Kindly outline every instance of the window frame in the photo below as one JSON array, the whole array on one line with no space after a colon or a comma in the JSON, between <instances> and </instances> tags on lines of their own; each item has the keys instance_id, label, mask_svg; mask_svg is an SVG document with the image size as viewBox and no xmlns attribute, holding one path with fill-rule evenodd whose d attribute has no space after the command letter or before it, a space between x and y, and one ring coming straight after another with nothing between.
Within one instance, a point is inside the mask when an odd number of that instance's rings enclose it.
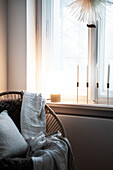
<instances>
[{"instance_id":1,"label":"window frame","mask_svg":"<svg viewBox=\"0 0 113 170\"><path fill-rule=\"evenodd\" d=\"M98 62L98 68L100 68L100 56L103 56L104 58L104 54L103 50L99 50L101 49L100 46L102 40L100 40L99 36L100 32L102 34L104 34L104 31L100 31L100 25L105 24L103 21L100 21L96 23L96 29L90 28L88 28L88 64L91 70L89 76L90 80L89 81L90 86L89 91L89 100L94 103L98 102L97 101L96 90L96 79L95 75L96 69L96 65ZM43 93L45 93L45 90L44 92L46 82L43 81L42 78L46 70L42 70L46 68L41 69L43 68L42 64L43 62L42 57L43 53L42 48L43 48L42 41L44 38L42 34L42 31L45 30L46 41L44 42L48 41L47 38L50 33L47 27L49 27L49 22L52 22L52 19L47 18L48 22L44 20L45 24L46 22L45 29L42 25L43 19L45 15L46 14L42 13L43 9L42 8L42 3L45 3L47 5L46 3L51 3L49 5L50 5L49 10L52 11L51 9L54 2L53 0L47 0L49 1L43 0L37 0L37 37L37 48L38 46L37 53L37 74L38 82L37 89ZM104 95L105 96L100 95L100 88L98 98L100 103L106 103L106 96ZM49 41L50 41L51 46L52 48L51 36ZM110 101L113 102L112 98L110 98ZM102 67L104 67L104 64L102 64ZM103 38L103 36L100 37ZM90 61L94 60L93 61L93 62ZM106 92L107 91L103 92L106 93ZM47 12L46 9L45 11ZM50 29L52 30L51 27ZM100 74L100 69L99 72ZM93 77L92 75L93 73ZM45 9L45 6L44 7Z\"/></svg>"}]
</instances>

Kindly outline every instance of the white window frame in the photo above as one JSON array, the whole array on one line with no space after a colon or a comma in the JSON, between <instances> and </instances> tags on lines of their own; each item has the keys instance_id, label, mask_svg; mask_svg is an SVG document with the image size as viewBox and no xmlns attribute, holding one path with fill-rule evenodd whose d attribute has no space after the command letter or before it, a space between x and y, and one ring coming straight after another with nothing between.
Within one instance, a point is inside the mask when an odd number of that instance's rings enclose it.
<instances>
[{"instance_id":1,"label":"white window frame","mask_svg":"<svg viewBox=\"0 0 113 170\"><path fill-rule=\"evenodd\" d=\"M97 57L99 72L99 83L101 79L101 82L104 82L104 78L104 74L103 74L103 76L101 76L100 71L101 69L103 73L105 73L104 72L105 70L104 66L105 64L105 43L102 42L105 42L105 29L102 28L106 28L105 27L106 11L103 11L102 21L101 19L98 23L97 43ZM100 103L106 104L107 102L107 77L105 77L106 81L106 89L104 89L104 85L101 85L101 88L99 88L99 99ZM113 91L111 90L110 89L109 98L110 104L113 105ZM104 9L106 10L106 8L104 5Z\"/></svg>"},{"instance_id":2,"label":"white window frame","mask_svg":"<svg viewBox=\"0 0 113 170\"><path fill-rule=\"evenodd\" d=\"M45 89L46 82L43 81L42 78L46 70L43 69L45 69L42 65L42 63L48 61L43 61L42 56L44 52L43 50L42 52L42 39L43 41L45 36L46 38L45 43L49 42L50 45L48 54L50 53L52 47L52 43L51 39L50 35L49 35L52 30L50 25L54 24L51 17L47 17L47 13L46 9L45 9L46 13L42 13L43 10L42 7L42 3L46 3L45 4L43 7L44 8L46 8L47 2L49 5L49 10L48 12L50 16L52 11L52 9L51 11L54 1L52 0L37 0L37 47L38 45L37 54L37 82L38 80L37 87L38 91L44 93L46 92L42 89ZM100 34L104 34L104 31L100 30L101 25L105 23L103 21L99 21L99 24L97 21L96 28L88 28L88 63L90 72L89 77L89 82L90 86L89 91L89 97L90 101L95 103L97 101L96 94L96 73L95 75L96 69L96 64L101 62L100 61L100 56L101 54L104 58L104 52L100 46L102 40L97 36ZM100 96L100 91L99 94L99 99L100 101L104 101L106 104L106 97L104 96ZM45 34L43 37L42 33L45 29ZM45 27L43 26L42 22L45 22ZM44 20L44 18L47 18L47 20ZM98 64L98 68L101 66ZM52 55L48 55L47 55L48 57ZM104 37L102 36L101 36L102 38ZM111 101L113 100L111 99L110 99ZM48 38L49 36L50 38ZM103 60L102 61L103 63Z\"/></svg>"}]
</instances>

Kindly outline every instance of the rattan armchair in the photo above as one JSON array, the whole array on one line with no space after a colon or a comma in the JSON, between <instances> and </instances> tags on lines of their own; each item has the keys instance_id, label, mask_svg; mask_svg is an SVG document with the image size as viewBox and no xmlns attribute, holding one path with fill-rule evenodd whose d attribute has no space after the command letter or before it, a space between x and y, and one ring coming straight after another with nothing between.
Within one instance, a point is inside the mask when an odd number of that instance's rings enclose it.
<instances>
[{"instance_id":1,"label":"rattan armchair","mask_svg":"<svg viewBox=\"0 0 113 170\"><path fill-rule=\"evenodd\" d=\"M4 109L8 110L8 113L9 115L12 119L16 125L20 132L21 132L20 127L20 115L21 107L23 96L23 91L17 92L19 91L6 91L8 92L4 92L0 93L0 112L4 111L2 110ZM52 109L46 104L45 106L46 122L46 133L52 133L58 131L60 131L63 136L66 137L66 132L64 127L62 123L58 117ZM18 169L16 170L24 169L22 170L26 169L28 170L33 168L32 165L32 161L25 158L10 158L4 159L3 157L2 162L3 165L5 161L5 167L7 170L10 169ZM13 114L11 109L10 108L11 103L16 101L17 102L16 109L16 117L14 112ZM0 169L2 169L1 160L0 161ZM21 163L21 166L19 165L22 160L23 164L23 166ZM8 165L8 161L9 163L11 165ZM1 107L2 106L4 107Z\"/></svg>"}]
</instances>

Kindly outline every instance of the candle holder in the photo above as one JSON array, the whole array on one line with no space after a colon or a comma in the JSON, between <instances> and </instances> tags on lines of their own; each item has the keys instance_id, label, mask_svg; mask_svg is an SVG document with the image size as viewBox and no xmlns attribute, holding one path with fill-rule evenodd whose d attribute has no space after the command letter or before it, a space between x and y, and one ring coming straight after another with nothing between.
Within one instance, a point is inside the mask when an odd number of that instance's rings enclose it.
<instances>
[{"instance_id":1,"label":"candle holder","mask_svg":"<svg viewBox=\"0 0 113 170\"><path fill-rule=\"evenodd\" d=\"M99 83L97 81L96 86L96 93L97 103L98 105L98 95Z\"/></svg>"},{"instance_id":2,"label":"candle holder","mask_svg":"<svg viewBox=\"0 0 113 170\"><path fill-rule=\"evenodd\" d=\"M79 81L79 65L77 65L77 104L78 102L78 93Z\"/></svg>"},{"instance_id":3,"label":"candle holder","mask_svg":"<svg viewBox=\"0 0 113 170\"><path fill-rule=\"evenodd\" d=\"M109 105L109 83L107 83L107 105Z\"/></svg>"},{"instance_id":4,"label":"candle holder","mask_svg":"<svg viewBox=\"0 0 113 170\"><path fill-rule=\"evenodd\" d=\"M87 94L87 105L88 103L88 94L89 82L86 82Z\"/></svg>"},{"instance_id":5,"label":"candle holder","mask_svg":"<svg viewBox=\"0 0 113 170\"><path fill-rule=\"evenodd\" d=\"M77 104L78 102L78 92L79 82L77 82Z\"/></svg>"},{"instance_id":6,"label":"candle holder","mask_svg":"<svg viewBox=\"0 0 113 170\"><path fill-rule=\"evenodd\" d=\"M109 85L110 77L110 64L108 64L108 68L107 81L107 105L109 105L109 87L110 83Z\"/></svg>"},{"instance_id":7,"label":"candle holder","mask_svg":"<svg viewBox=\"0 0 113 170\"><path fill-rule=\"evenodd\" d=\"M52 94L50 95L51 101L52 102L61 102L61 94Z\"/></svg>"}]
</instances>

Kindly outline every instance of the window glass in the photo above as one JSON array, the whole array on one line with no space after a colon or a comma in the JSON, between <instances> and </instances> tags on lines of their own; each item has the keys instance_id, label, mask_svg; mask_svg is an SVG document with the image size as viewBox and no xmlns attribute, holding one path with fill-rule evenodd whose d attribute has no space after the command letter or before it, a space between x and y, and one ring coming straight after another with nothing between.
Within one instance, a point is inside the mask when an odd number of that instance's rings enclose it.
<instances>
[{"instance_id":1,"label":"window glass","mask_svg":"<svg viewBox=\"0 0 113 170\"><path fill-rule=\"evenodd\" d=\"M46 61L44 65L43 81L46 84L44 92L47 96L48 95L52 93L60 93L65 97L71 97L76 95L76 91L77 71L77 66L79 63L79 82L80 80L79 95L82 95L80 96L86 95L86 71L88 60L88 29L86 24L81 22L77 22L72 16L67 7L72 1L70 0L56 0L52 1L48 0L47 2L46 0L46 10L43 8L46 13L46 21L43 21L43 27L44 29L46 23L46 28L42 31L43 37L43 49L42 47L43 53L43 60ZM52 3L49 6L48 3ZM50 11L50 7L51 5L51 9ZM46 35L45 33L46 30Z\"/></svg>"},{"instance_id":2,"label":"window glass","mask_svg":"<svg viewBox=\"0 0 113 170\"><path fill-rule=\"evenodd\" d=\"M112 77L113 73L113 19L112 21L113 15L113 5L108 6L107 5L106 10L104 14L104 20L102 21L103 23L100 31L102 32L100 39L101 38L100 44L101 42L100 49L101 53L100 54L100 96L106 96L107 84L108 65L109 63L110 65L110 95L112 98L113 94L113 75Z\"/></svg>"}]
</instances>

